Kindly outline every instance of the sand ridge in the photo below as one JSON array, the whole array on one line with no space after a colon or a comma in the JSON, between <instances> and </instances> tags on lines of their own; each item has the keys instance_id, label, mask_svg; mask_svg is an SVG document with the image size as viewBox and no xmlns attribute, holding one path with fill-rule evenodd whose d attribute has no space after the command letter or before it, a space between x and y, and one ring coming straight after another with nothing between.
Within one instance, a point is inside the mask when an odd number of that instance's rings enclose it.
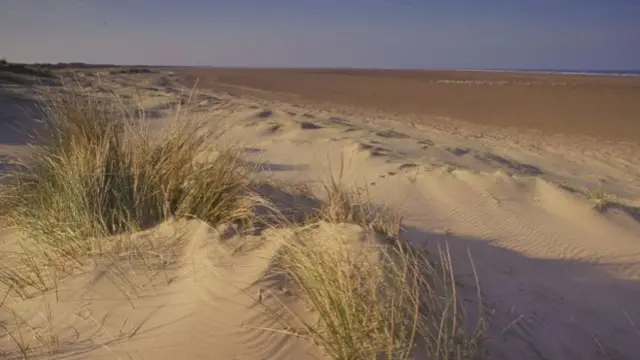
<instances>
[{"instance_id":1,"label":"sand ridge","mask_svg":"<svg viewBox=\"0 0 640 360\"><path fill-rule=\"evenodd\" d=\"M343 163L342 181L368 187L376 202L399 208L405 217L403 236L434 249L445 243L450 247L459 281L472 286L474 274L469 259L470 253L478 273L488 325L488 346L493 359L636 359L640 354L640 339L636 325L640 325L640 243L640 162L610 147L592 155L570 141L554 144L548 137L537 142L498 136L479 136L470 129L455 131L429 125L382 121L334 108L307 106L278 99L264 100L202 88L191 101L191 110L225 129L219 143L244 147L244 161L259 164L260 176L296 185L314 186ZM171 267L134 295L125 296L115 280L102 278L93 271L67 280L61 291L63 302L47 297L54 319L52 324L59 337L56 351L47 358L173 358L286 359L323 358L309 342L264 330L276 326L273 319L260 311L259 301L297 301L273 289L278 298L263 297L263 288L280 288L276 280L268 276L270 261L278 249L278 234L266 234L264 239L246 239L241 252L235 254L219 244L226 229L211 229L196 220L159 226L154 236L186 241ZM176 102L187 102L183 79L179 73L159 72L138 75L104 74L99 78L87 71L80 84L96 90L96 84L134 100L138 91L151 117L160 127ZM43 314L44 301L40 298L29 302L8 305L42 334L50 326ZM2 341L0 351L13 351L10 341ZM3 247L16 235L3 232ZM0 145L3 151L14 151L19 144ZM347 234L354 229L344 228L334 232ZM11 314L4 312L2 320L8 320Z\"/></svg>"}]
</instances>

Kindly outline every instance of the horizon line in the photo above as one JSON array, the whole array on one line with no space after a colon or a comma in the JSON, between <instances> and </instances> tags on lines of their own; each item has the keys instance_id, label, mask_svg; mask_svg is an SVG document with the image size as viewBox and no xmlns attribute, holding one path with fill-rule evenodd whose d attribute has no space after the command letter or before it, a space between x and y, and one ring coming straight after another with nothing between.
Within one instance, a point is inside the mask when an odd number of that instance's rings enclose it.
<instances>
[{"instance_id":1,"label":"horizon line","mask_svg":"<svg viewBox=\"0 0 640 360\"><path fill-rule=\"evenodd\" d=\"M79 61L59 62L15 62L7 61L11 64L36 65L81 65L93 67L128 67L167 68L207 68L230 69L246 69L309 70L370 70L393 71L478 71L501 72L545 73L590 74L596 74L613 75L617 74L626 75L640 75L640 68L634 69L627 68L623 69L609 68L592 69L552 68L517 68L513 67L497 68L490 67L467 68L439 67L410 68L396 67L369 67L365 66L361 67L337 66L239 66L193 65L161 65L129 64L123 63L117 64L103 63L91 63Z\"/></svg>"}]
</instances>

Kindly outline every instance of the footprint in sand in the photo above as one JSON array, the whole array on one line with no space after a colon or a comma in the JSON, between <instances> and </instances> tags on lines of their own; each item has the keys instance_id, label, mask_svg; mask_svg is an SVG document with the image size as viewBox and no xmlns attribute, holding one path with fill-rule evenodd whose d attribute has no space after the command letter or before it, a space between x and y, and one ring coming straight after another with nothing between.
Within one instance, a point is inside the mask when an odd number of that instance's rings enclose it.
<instances>
[{"instance_id":1,"label":"footprint in sand","mask_svg":"<svg viewBox=\"0 0 640 360\"><path fill-rule=\"evenodd\" d=\"M265 150L264 149L249 147L245 148L241 150L246 153L250 153L252 154L265 152Z\"/></svg>"},{"instance_id":2,"label":"footprint in sand","mask_svg":"<svg viewBox=\"0 0 640 360\"><path fill-rule=\"evenodd\" d=\"M300 128L304 130L314 130L323 128L322 126L309 122L304 122L300 123Z\"/></svg>"},{"instance_id":3,"label":"footprint in sand","mask_svg":"<svg viewBox=\"0 0 640 360\"><path fill-rule=\"evenodd\" d=\"M532 176L541 175L544 173L541 169L533 165L529 164L522 163L515 160L506 158L492 153L487 153L483 155L478 155L477 158L486 162L492 162L497 163L505 167L509 170L513 171L519 174Z\"/></svg>"},{"instance_id":4,"label":"footprint in sand","mask_svg":"<svg viewBox=\"0 0 640 360\"><path fill-rule=\"evenodd\" d=\"M391 171L389 171L385 174L380 174L378 177L382 179L387 178L387 176L391 177L396 175L398 173Z\"/></svg>"},{"instance_id":5,"label":"footprint in sand","mask_svg":"<svg viewBox=\"0 0 640 360\"><path fill-rule=\"evenodd\" d=\"M282 124L276 123L272 124L271 123L265 131L266 134L273 134L278 132L282 130L283 127Z\"/></svg>"},{"instance_id":6,"label":"footprint in sand","mask_svg":"<svg viewBox=\"0 0 640 360\"><path fill-rule=\"evenodd\" d=\"M419 140L417 143L419 144L421 149L423 150L427 150L432 147L436 145L435 144L433 141L429 140Z\"/></svg>"},{"instance_id":7,"label":"footprint in sand","mask_svg":"<svg viewBox=\"0 0 640 360\"><path fill-rule=\"evenodd\" d=\"M380 156L389 155L390 151L391 150L382 147L364 143L360 143L362 144L359 144L359 149L368 152L370 156L376 156L374 157Z\"/></svg>"},{"instance_id":8,"label":"footprint in sand","mask_svg":"<svg viewBox=\"0 0 640 360\"><path fill-rule=\"evenodd\" d=\"M405 134L392 130L385 130L387 131L382 131L374 133L378 136L386 138L391 138L404 139L409 138L409 136Z\"/></svg>"},{"instance_id":9,"label":"footprint in sand","mask_svg":"<svg viewBox=\"0 0 640 360\"><path fill-rule=\"evenodd\" d=\"M471 149L464 147L457 147L453 148L446 148L446 150L453 154L457 156L462 156L467 154L470 153Z\"/></svg>"},{"instance_id":10,"label":"footprint in sand","mask_svg":"<svg viewBox=\"0 0 640 360\"><path fill-rule=\"evenodd\" d=\"M328 120L333 123L339 124L341 125L350 126L351 124L350 122L344 119L336 117L330 117Z\"/></svg>"},{"instance_id":11,"label":"footprint in sand","mask_svg":"<svg viewBox=\"0 0 640 360\"><path fill-rule=\"evenodd\" d=\"M272 116L273 115L273 111L269 110L264 110L255 115L257 116L255 117L262 118L268 118Z\"/></svg>"},{"instance_id":12,"label":"footprint in sand","mask_svg":"<svg viewBox=\"0 0 640 360\"><path fill-rule=\"evenodd\" d=\"M413 163L403 163L405 164L401 164L398 168L398 170L402 170L414 168L418 166L417 164Z\"/></svg>"},{"instance_id":13,"label":"footprint in sand","mask_svg":"<svg viewBox=\"0 0 640 360\"><path fill-rule=\"evenodd\" d=\"M302 130L317 130L323 128L323 127L314 123L308 122L287 121L283 122L271 122L268 124L261 125L267 127L262 131L266 134L272 134L293 131L297 129Z\"/></svg>"}]
</instances>

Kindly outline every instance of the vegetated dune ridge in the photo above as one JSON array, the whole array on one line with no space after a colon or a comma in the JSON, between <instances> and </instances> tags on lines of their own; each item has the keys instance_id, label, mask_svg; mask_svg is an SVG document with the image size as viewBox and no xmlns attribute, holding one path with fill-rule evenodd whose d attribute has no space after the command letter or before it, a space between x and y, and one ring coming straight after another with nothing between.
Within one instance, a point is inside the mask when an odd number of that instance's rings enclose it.
<instances>
[{"instance_id":1,"label":"vegetated dune ridge","mask_svg":"<svg viewBox=\"0 0 640 360\"><path fill-rule=\"evenodd\" d=\"M561 144L553 138L526 134L511 138L470 127L453 131L420 123L398 122L326 108L238 96L223 91L213 92L203 87L191 101L190 111L225 129L224 136L211 141L244 147L244 161L258 165L258 176L308 188L345 168L340 177L344 183L367 186L373 201L400 209L405 218L401 235L432 248L449 246L461 293L474 308L475 277L469 253L475 265L488 327L486 340L491 359L637 359L640 355L640 309L637 304L640 294L640 162L632 151L594 142L586 145L567 136ZM279 318L269 311L284 303L304 314L303 307L271 273L273 260L289 229L270 229L257 238L237 238L229 228L213 229L196 220L167 223L135 236L151 238L163 270L128 277L126 281L101 268L64 280L55 292L24 301L11 298L4 301L0 322L13 325L11 335L37 346L50 347L45 358L166 359L299 359L324 357L323 352L307 340L275 331L294 315L284 310ZM148 74L101 74L100 79L90 71L78 77L81 85L102 92L113 91L129 99L139 96L152 121L162 126L176 100L185 100L184 75L160 71ZM313 233L320 239L359 237L359 228L347 225L325 225ZM31 89L17 86L8 87L1 99L8 106L20 92L27 98ZM21 355L9 335L1 331L0 353ZM25 140L17 139L0 144L0 148L6 154L24 150ZM9 229L2 232L3 257L11 251L17 235Z\"/></svg>"}]
</instances>

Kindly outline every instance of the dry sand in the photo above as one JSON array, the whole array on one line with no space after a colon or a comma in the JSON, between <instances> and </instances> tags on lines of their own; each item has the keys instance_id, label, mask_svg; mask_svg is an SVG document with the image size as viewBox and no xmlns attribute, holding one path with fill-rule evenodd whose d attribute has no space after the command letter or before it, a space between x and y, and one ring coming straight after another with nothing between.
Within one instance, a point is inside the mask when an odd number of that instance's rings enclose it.
<instances>
[{"instance_id":1,"label":"dry sand","mask_svg":"<svg viewBox=\"0 0 640 360\"><path fill-rule=\"evenodd\" d=\"M291 184L313 185L344 162L343 182L369 186L374 201L399 208L406 218L404 236L433 248L446 242L451 249L459 282L472 287L474 280L468 254L473 256L489 326L487 343L492 359L639 359L640 355L640 164L636 145L613 144L566 135L549 137L523 131L499 130L484 125L513 125L495 114L521 108L518 125L546 131L573 131L576 125L583 135L600 135L608 139L638 139L640 124L631 120L638 114L638 80L610 78L602 79L496 74L491 79L539 78L544 81L580 83L574 87L507 85L492 92L486 86L433 84L434 76L392 75L383 72L366 75L368 80L359 80L360 73L257 71L228 74L220 70L217 79L232 86L213 83L217 78L208 76L193 103L193 112L225 127L226 135L216 141L245 147L245 160L261 164L260 175ZM64 281L58 292L25 301L6 301L0 317L7 324L23 318L19 332L34 344L48 341L52 351L45 358L106 359L293 359L322 358L322 354L307 341L263 329L278 326L262 309L281 300L298 309L297 300L275 290L265 297L263 289L280 288L270 273L271 260L287 230L275 230L262 236L273 241L244 240L241 252L230 252L220 245L226 229L211 229L197 221L164 224L142 236L169 243L181 240L180 251L161 252L164 261L173 265L153 279L128 279L139 286L136 294L124 291L121 283L99 268ZM135 82L147 108L159 125L170 113L168 104L180 96L196 71L188 74L161 72L134 75L102 74L99 87L97 77L88 73L80 79L83 85L132 97L135 91L130 84ZM0 122L0 154L23 150L25 140L8 136L6 115ZM478 122L474 125L448 124L426 115L404 122L402 108L420 112ZM355 236L359 229L339 226L319 230L316 236ZM15 102L15 93L29 94L29 88L7 85L2 95L3 109ZM0 354L16 354L15 343L0 329ZM2 232L2 251L10 251L16 235L9 229ZM300 96L251 90L237 86L291 92ZM442 78L456 79L463 74L443 73ZM606 126L595 120L610 116ZM337 103L333 108L319 103L326 101ZM387 116L382 110L399 113ZM486 75L473 74L474 80Z\"/></svg>"},{"instance_id":2,"label":"dry sand","mask_svg":"<svg viewBox=\"0 0 640 360\"><path fill-rule=\"evenodd\" d=\"M199 87L224 90L241 94L258 90L262 98L363 108L402 115L401 120L430 124L437 120L460 120L475 124L540 130L550 133L595 136L606 140L638 142L640 138L640 77L534 74L479 71L420 71L374 70L252 69L185 69L180 71L187 75L187 86L199 78Z\"/></svg>"}]
</instances>

